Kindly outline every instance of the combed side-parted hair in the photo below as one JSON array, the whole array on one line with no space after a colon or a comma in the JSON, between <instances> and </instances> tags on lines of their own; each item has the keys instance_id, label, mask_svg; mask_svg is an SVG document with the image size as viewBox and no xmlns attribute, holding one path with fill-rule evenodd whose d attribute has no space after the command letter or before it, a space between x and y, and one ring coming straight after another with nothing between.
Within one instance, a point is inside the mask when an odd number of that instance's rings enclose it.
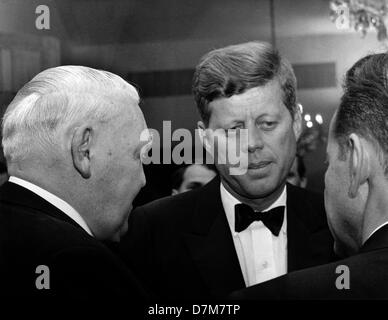
<instances>
[{"instance_id":1,"label":"combed side-parted hair","mask_svg":"<svg viewBox=\"0 0 388 320\"><path fill-rule=\"evenodd\" d=\"M202 57L195 71L193 81L193 92L196 103L202 119L207 126L210 116L208 104L214 100L224 97L228 98L234 95L243 93L247 90L256 87L264 86L270 81L276 78L279 80L283 93L283 102L293 117L297 107L296 102L296 88L297 84L294 72L290 63L269 43L256 41L230 46L223 48L214 50Z\"/></svg>"},{"instance_id":2,"label":"combed side-parted hair","mask_svg":"<svg viewBox=\"0 0 388 320\"><path fill-rule=\"evenodd\" d=\"M340 105L337 111L336 121L333 127L334 135L340 146L340 157L344 158L344 154L348 146L348 135L352 133L356 133L373 143L381 157L381 161L387 175L388 173L388 54L383 53L366 56L355 63L349 70L346 75L344 83L344 93L341 99Z\"/></svg>"},{"instance_id":3,"label":"combed side-parted hair","mask_svg":"<svg viewBox=\"0 0 388 320\"><path fill-rule=\"evenodd\" d=\"M27 157L31 151L46 151L58 144L56 133L63 127L87 119L95 119L99 121L107 121L115 115L114 105L111 101L112 96L123 96L132 98L134 103L138 103L139 97L135 88L118 76L109 72L81 66L61 66L48 69L40 73L21 88L5 112L2 123L2 145L7 162L19 161Z\"/></svg>"}]
</instances>

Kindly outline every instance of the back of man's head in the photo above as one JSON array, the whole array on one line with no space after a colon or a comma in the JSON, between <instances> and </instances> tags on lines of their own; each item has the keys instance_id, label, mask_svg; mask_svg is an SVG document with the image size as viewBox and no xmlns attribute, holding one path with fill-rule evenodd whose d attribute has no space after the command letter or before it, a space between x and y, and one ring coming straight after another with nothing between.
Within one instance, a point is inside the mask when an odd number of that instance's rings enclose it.
<instances>
[{"instance_id":1,"label":"back of man's head","mask_svg":"<svg viewBox=\"0 0 388 320\"><path fill-rule=\"evenodd\" d=\"M387 155L388 151L388 54L374 54L361 59L347 72L344 84L344 92L338 109L331 120L327 150L329 162L325 177L325 205L329 224L335 240L335 246L337 254L346 256L356 254L365 242L382 226L388 221L388 214L386 210L388 203Z\"/></svg>"},{"instance_id":2,"label":"back of man's head","mask_svg":"<svg viewBox=\"0 0 388 320\"><path fill-rule=\"evenodd\" d=\"M356 133L373 143L380 158L381 163L384 168L385 174L388 174L388 54L382 53L367 56L361 59L347 72L344 85L344 93L342 97L340 106L337 112L335 125L333 129L335 137L341 148L341 153L343 156L348 146L346 138L352 132Z\"/></svg>"},{"instance_id":3,"label":"back of man's head","mask_svg":"<svg viewBox=\"0 0 388 320\"><path fill-rule=\"evenodd\" d=\"M130 94L136 104L139 98L135 89L117 75L108 72L81 66L61 66L43 71L21 88L7 109L3 119L2 128L3 137L2 142L5 156L9 165L37 155L45 156L49 150L54 151L58 145L58 138L57 133L66 126L81 123L85 119L95 119L99 121L106 121L115 114L115 110L106 107L105 98L111 99L114 95Z\"/></svg>"},{"instance_id":4,"label":"back of man's head","mask_svg":"<svg viewBox=\"0 0 388 320\"><path fill-rule=\"evenodd\" d=\"M145 121L138 105L139 97L135 88L118 76L109 72L80 66L62 66L43 71L36 76L20 90L7 109L2 123L3 145L9 175L18 177L33 183L59 197L73 207L84 219L96 237L102 239L117 239L117 235L126 231L126 223L133 199L145 183L145 179L141 161L141 133L146 127Z\"/></svg>"}]
</instances>

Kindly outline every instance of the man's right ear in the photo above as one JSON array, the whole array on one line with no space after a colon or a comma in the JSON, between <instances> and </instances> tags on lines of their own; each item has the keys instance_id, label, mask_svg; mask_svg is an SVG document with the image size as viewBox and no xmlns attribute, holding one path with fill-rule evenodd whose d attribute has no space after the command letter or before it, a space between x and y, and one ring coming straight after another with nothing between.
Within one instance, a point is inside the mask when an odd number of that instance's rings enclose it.
<instances>
[{"instance_id":1,"label":"man's right ear","mask_svg":"<svg viewBox=\"0 0 388 320\"><path fill-rule=\"evenodd\" d=\"M91 175L90 151L93 135L93 129L89 126L86 125L75 128L72 136L71 147L71 152L72 156L73 164L75 168L80 174L83 178L88 179Z\"/></svg>"},{"instance_id":2,"label":"man's right ear","mask_svg":"<svg viewBox=\"0 0 388 320\"><path fill-rule=\"evenodd\" d=\"M350 184L348 192L350 197L353 198L357 196L360 186L365 183L369 176L370 172L370 164L369 155L367 151L366 145L366 141L356 134L352 132L349 136L349 147L350 151L349 162L349 166Z\"/></svg>"}]
</instances>

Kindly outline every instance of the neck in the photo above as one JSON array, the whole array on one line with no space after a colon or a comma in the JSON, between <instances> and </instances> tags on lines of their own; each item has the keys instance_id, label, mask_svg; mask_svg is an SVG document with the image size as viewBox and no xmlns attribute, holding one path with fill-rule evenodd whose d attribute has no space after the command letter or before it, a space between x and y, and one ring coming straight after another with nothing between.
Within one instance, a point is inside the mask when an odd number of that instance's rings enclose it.
<instances>
[{"instance_id":1,"label":"neck","mask_svg":"<svg viewBox=\"0 0 388 320\"><path fill-rule=\"evenodd\" d=\"M228 184L226 181L221 178L222 183L226 190L230 193L237 199L241 202L250 206L255 210L259 211L263 211L269 207L279 198L283 191L285 186L285 183L282 184L271 193L270 194L265 196L266 197L252 199L243 196L234 191Z\"/></svg>"},{"instance_id":2,"label":"neck","mask_svg":"<svg viewBox=\"0 0 388 320\"><path fill-rule=\"evenodd\" d=\"M69 184L63 183L67 180L65 178L64 180L65 174L59 174L59 173L49 169L49 168L44 171L39 170L35 168L35 170L11 170L10 175L23 179L38 186L43 189L53 194L61 199L66 202L79 212L80 212L76 202L74 204L74 198L71 193L71 190L74 189L74 184Z\"/></svg>"},{"instance_id":3,"label":"neck","mask_svg":"<svg viewBox=\"0 0 388 320\"><path fill-rule=\"evenodd\" d=\"M381 177L377 182L370 183L369 190L368 198L366 204L363 223L362 232L362 245L369 238L374 230L383 224L388 221L388 183L385 177Z\"/></svg>"},{"instance_id":4,"label":"neck","mask_svg":"<svg viewBox=\"0 0 388 320\"><path fill-rule=\"evenodd\" d=\"M94 193L89 190L84 182L75 171L66 170L66 166L52 168L48 165L42 163L42 166L31 166L31 168L24 166L12 166L9 174L25 180L38 186L55 195L73 207L82 217L88 225L92 232L94 233L93 226L91 220L93 216L95 216L99 208L94 198L95 197ZM71 166L67 166L68 169Z\"/></svg>"}]
</instances>

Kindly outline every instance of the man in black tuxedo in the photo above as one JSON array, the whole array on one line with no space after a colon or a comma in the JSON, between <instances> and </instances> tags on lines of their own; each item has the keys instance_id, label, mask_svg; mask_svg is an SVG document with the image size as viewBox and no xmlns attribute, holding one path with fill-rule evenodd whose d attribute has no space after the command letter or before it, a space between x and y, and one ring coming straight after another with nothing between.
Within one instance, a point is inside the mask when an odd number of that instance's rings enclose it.
<instances>
[{"instance_id":1,"label":"man in black tuxedo","mask_svg":"<svg viewBox=\"0 0 388 320\"><path fill-rule=\"evenodd\" d=\"M388 87L387 83L388 65L388 54L374 54L361 59L347 72L341 103L331 122L327 149L329 165L325 176L325 204L330 228L335 240L335 251L346 258L337 262L303 270L233 293L232 297L238 299L388 299L388 147Z\"/></svg>"},{"instance_id":2,"label":"man in black tuxedo","mask_svg":"<svg viewBox=\"0 0 388 320\"><path fill-rule=\"evenodd\" d=\"M140 133L147 127L138 105L139 98L135 89L121 78L108 72L79 66L64 66L46 70L40 73L22 88L6 110L2 124L3 146L10 178L0 189L0 247L2 283L0 295L59 296L87 299L93 297L101 299L120 296L141 299L146 298L146 293L125 265L100 241L118 241L127 228L127 220L131 207L131 202L145 182L140 156L140 151L144 143L140 142Z\"/></svg>"},{"instance_id":3,"label":"man in black tuxedo","mask_svg":"<svg viewBox=\"0 0 388 320\"><path fill-rule=\"evenodd\" d=\"M296 102L296 81L291 65L268 44L261 42L252 42L215 50L204 56L196 69L193 85L194 94L202 119L198 124L204 147L215 157L216 166L220 176L202 188L179 195L158 200L136 209L130 217L129 231L121 243L122 255L146 283L163 299L224 298L234 290L265 281L295 270L328 262L332 257L332 240L326 222L322 197L290 185L286 185L287 175L295 157L297 139L301 130L301 114ZM225 142L234 149L239 141L241 160L238 164L231 161L225 148Z\"/></svg>"}]
</instances>

